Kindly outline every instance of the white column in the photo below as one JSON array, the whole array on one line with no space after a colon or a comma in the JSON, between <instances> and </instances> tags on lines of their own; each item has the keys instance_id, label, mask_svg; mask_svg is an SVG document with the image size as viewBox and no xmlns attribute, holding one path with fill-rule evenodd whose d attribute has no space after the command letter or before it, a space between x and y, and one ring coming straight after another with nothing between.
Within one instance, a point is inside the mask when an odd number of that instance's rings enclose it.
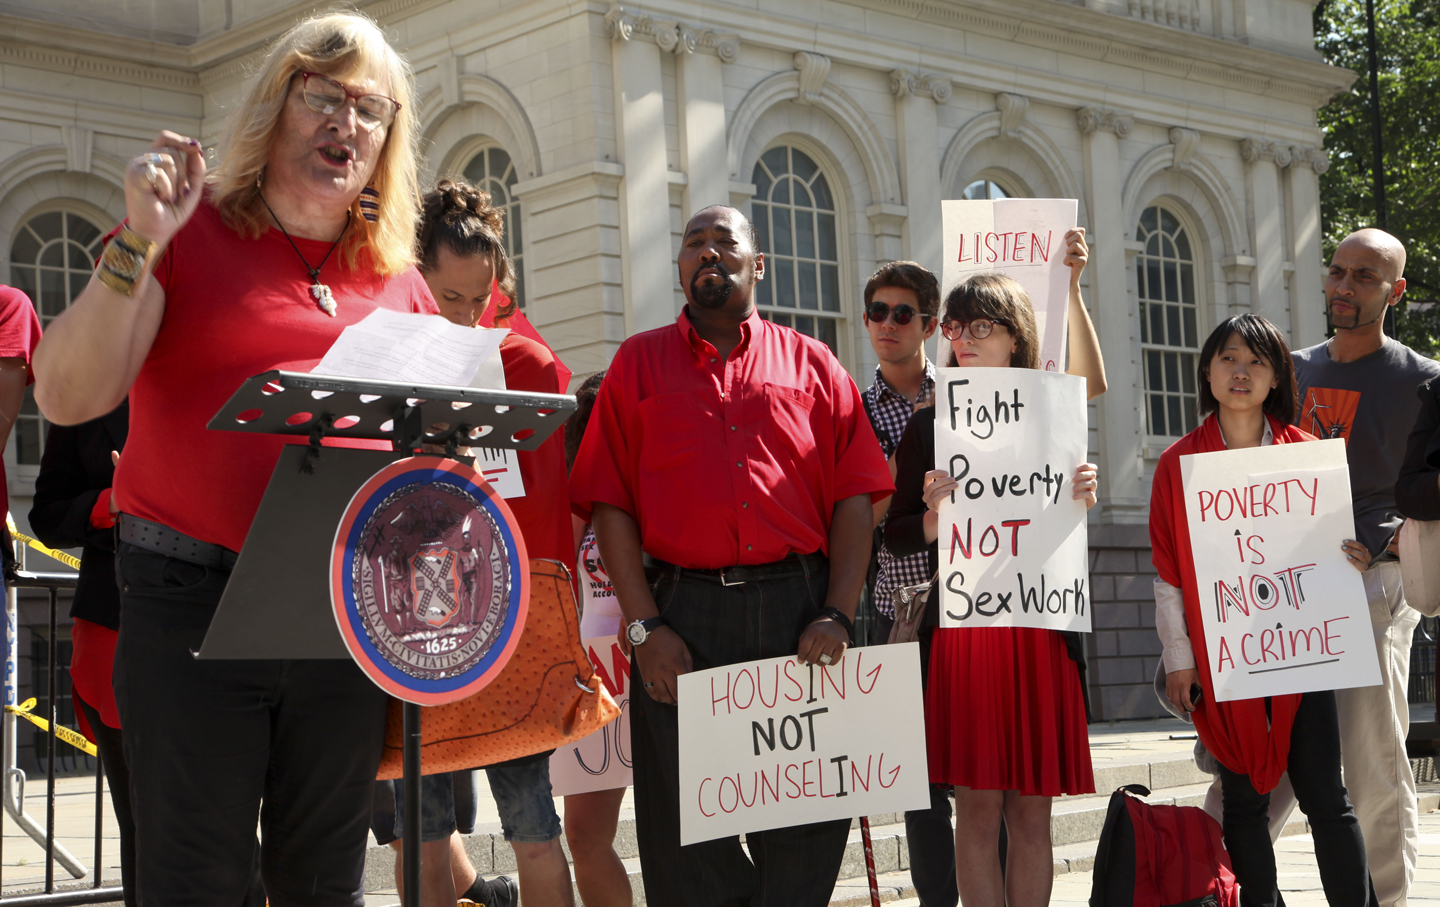
<instances>
[{"instance_id":1,"label":"white column","mask_svg":"<svg viewBox=\"0 0 1440 907\"><path fill-rule=\"evenodd\" d=\"M1318 179L1329 167L1328 155L1322 150L1304 147L1293 147L1285 184L1291 248L1290 259L1296 266L1290 282L1290 301L1293 344L1297 349L1313 345L1324 340L1326 326L1323 281L1325 265L1323 257Z\"/></svg>"},{"instance_id":2,"label":"white column","mask_svg":"<svg viewBox=\"0 0 1440 907\"><path fill-rule=\"evenodd\" d=\"M1133 117L1111 110L1087 107L1077 111L1077 123L1082 133L1085 193L1090 222L1087 234L1092 252L1088 269L1088 302L1106 361L1107 392L1096 401L1100 479L1100 522L1105 523L1143 522L1148 494L1143 482L1141 447L1143 424L1141 417L1139 375L1132 358L1131 299L1128 287L1125 249L1130 227L1125 223L1121 202L1122 192L1120 143L1133 129Z\"/></svg>"},{"instance_id":3,"label":"white column","mask_svg":"<svg viewBox=\"0 0 1440 907\"><path fill-rule=\"evenodd\" d=\"M942 191L936 191L940 173L938 138L937 105L947 103L951 95L951 84L948 79L931 75L919 75L897 70L891 73L891 89L895 96L901 190L907 214L902 233L902 254L939 275L942 266L941 205Z\"/></svg>"},{"instance_id":4,"label":"white column","mask_svg":"<svg viewBox=\"0 0 1440 907\"><path fill-rule=\"evenodd\" d=\"M672 288L677 278L671 263L668 178L664 134L664 117L659 46L637 34L632 41L633 26L616 6L606 18L612 40L617 148L624 174L619 187L622 275L627 335L663 326L675 320Z\"/></svg>"},{"instance_id":5,"label":"white column","mask_svg":"<svg viewBox=\"0 0 1440 907\"><path fill-rule=\"evenodd\" d=\"M726 127L722 63L735 61L738 51L738 39L716 39L708 33L700 43L681 26L681 42L677 46L677 93L679 101L679 133L681 166L688 180L682 205L682 218L687 219L708 205L730 205L730 189L727 168Z\"/></svg>"},{"instance_id":6,"label":"white column","mask_svg":"<svg viewBox=\"0 0 1440 907\"><path fill-rule=\"evenodd\" d=\"M1289 164L1290 154L1288 147L1257 139L1245 139L1240 144L1241 156L1246 165L1247 215L1256 262L1253 281L1253 310L1275 324L1285 336L1291 336L1290 300L1285 291L1283 267L1286 256L1280 192L1279 167Z\"/></svg>"}]
</instances>

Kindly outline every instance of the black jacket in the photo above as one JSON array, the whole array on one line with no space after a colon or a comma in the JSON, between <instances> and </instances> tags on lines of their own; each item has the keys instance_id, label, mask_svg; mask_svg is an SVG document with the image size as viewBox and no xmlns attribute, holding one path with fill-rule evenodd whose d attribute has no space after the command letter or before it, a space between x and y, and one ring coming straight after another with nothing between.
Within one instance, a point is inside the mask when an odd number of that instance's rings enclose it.
<instances>
[{"instance_id":1,"label":"black jacket","mask_svg":"<svg viewBox=\"0 0 1440 907\"><path fill-rule=\"evenodd\" d=\"M1440 520L1440 446L1440 379L1432 378L1419 386L1416 393L1422 404L1407 444L1406 453L1394 491L1397 510L1407 517L1422 520Z\"/></svg>"},{"instance_id":2,"label":"black jacket","mask_svg":"<svg viewBox=\"0 0 1440 907\"><path fill-rule=\"evenodd\" d=\"M111 451L122 451L128 432L128 400L107 415L76 426L52 426L48 433L29 520L38 540L56 549L83 546L80 573L70 616L119 630L120 600L114 565L114 530L92 528L89 516L101 494L111 487L114 474Z\"/></svg>"}]
</instances>

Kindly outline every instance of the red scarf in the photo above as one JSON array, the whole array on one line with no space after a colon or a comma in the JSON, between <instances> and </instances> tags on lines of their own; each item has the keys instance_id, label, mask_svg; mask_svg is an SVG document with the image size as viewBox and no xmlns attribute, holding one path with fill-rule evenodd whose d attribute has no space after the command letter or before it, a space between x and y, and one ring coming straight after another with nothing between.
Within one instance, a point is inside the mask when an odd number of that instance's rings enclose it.
<instances>
[{"instance_id":1,"label":"red scarf","mask_svg":"<svg viewBox=\"0 0 1440 907\"><path fill-rule=\"evenodd\" d=\"M1216 703L1200 607L1180 469L1180 456L1227 449L1214 413L1198 428L1171 445L1162 455L1154 477L1150 507L1150 534L1155 568L1163 581L1182 589L1188 630L1204 693L1203 700L1191 717L1206 749L1231 771L1246 774L1257 791L1265 794L1274 788L1287 768L1292 726L1301 697L1297 694L1269 697L1270 715L1267 721L1265 697ZM1312 436L1292 426L1282 425L1267 415L1275 444L1314 440Z\"/></svg>"}]
</instances>

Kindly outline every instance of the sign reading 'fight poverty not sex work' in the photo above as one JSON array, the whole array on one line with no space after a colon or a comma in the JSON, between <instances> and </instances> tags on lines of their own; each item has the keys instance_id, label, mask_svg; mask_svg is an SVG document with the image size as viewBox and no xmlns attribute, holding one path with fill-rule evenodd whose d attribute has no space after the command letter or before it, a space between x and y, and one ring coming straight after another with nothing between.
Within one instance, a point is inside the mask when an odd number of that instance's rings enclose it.
<instances>
[{"instance_id":1,"label":"sign reading 'fight poverty not sex work'","mask_svg":"<svg viewBox=\"0 0 1440 907\"><path fill-rule=\"evenodd\" d=\"M1085 504L1074 500L1071 480L1077 467L1086 461L1087 438L1084 378L1029 369L968 367L937 370L935 465L950 472L960 487L939 507L939 577L942 627L1017 626L1088 632L1091 627Z\"/></svg>"},{"instance_id":2,"label":"sign reading 'fight poverty not sex work'","mask_svg":"<svg viewBox=\"0 0 1440 907\"><path fill-rule=\"evenodd\" d=\"M553 795L562 796L629 787L633 780L630 734L630 659L622 653L616 635L583 640L583 645L597 674L621 711L618 719L576 742L559 747L550 758L550 776Z\"/></svg>"},{"instance_id":3,"label":"sign reading 'fight poverty not sex work'","mask_svg":"<svg viewBox=\"0 0 1440 907\"><path fill-rule=\"evenodd\" d=\"M1341 550L1341 540L1355 537L1351 494L1344 441L1337 439L1182 456L1180 464L1200 605L1216 699L1222 701L1375 685L1381 682L1363 581Z\"/></svg>"},{"instance_id":4,"label":"sign reading 'fight poverty not sex work'","mask_svg":"<svg viewBox=\"0 0 1440 907\"><path fill-rule=\"evenodd\" d=\"M918 643L851 649L834 665L802 665L792 656L693 672L679 677L678 722L682 845L750 832L834 819L926 808L929 801Z\"/></svg>"},{"instance_id":5,"label":"sign reading 'fight poverty not sex work'","mask_svg":"<svg viewBox=\"0 0 1440 907\"><path fill-rule=\"evenodd\" d=\"M1034 306L1040 338L1042 369L1054 372L1063 371L1071 269L1065 265L1066 249L1065 234L1076 226L1078 203L1073 199L1006 199L984 201L948 200L942 202L942 235L945 251L942 279L942 296L963 279L975 273L1000 272L1016 280L1025 289Z\"/></svg>"}]
</instances>

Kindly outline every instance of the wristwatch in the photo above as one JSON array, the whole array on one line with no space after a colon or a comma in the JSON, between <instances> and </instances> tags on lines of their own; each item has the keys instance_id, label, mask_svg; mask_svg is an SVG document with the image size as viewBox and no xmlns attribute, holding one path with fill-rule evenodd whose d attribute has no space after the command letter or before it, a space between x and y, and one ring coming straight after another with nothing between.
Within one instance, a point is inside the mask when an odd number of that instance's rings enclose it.
<instances>
[{"instance_id":1,"label":"wristwatch","mask_svg":"<svg viewBox=\"0 0 1440 907\"><path fill-rule=\"evenodd\" d=\"M650 618L631 622L626 629L626 636L633 646L638 646L644 644L652 632L665 624L664 618L658 616Z\"/></svg>"}]
</instances>

